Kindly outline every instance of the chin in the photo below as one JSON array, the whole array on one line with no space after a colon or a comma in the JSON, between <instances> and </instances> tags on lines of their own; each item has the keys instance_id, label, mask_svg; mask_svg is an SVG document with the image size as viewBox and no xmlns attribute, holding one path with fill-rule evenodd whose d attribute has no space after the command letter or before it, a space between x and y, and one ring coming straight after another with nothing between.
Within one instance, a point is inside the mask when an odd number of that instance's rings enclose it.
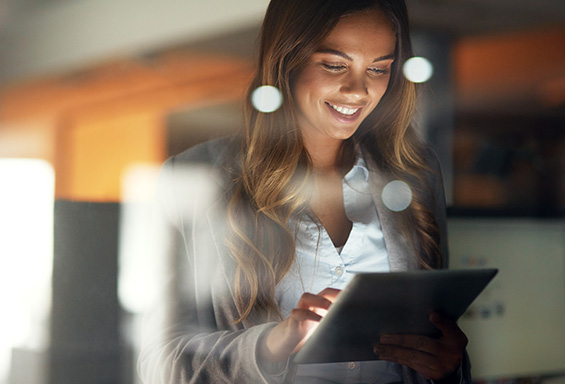
<instances>
[{"instance_id":1,"label":"chin","mask_svg":"<svg viewBox=\"0 0 565 384\"><path fill-rule=\"evenodd\" d=\"M350 129L342 129L341 132L337 133L335 136L336 139L342 140L346 140L350 138L354 135L358 128L358 126Z\"/></svg>"}]
</instances>

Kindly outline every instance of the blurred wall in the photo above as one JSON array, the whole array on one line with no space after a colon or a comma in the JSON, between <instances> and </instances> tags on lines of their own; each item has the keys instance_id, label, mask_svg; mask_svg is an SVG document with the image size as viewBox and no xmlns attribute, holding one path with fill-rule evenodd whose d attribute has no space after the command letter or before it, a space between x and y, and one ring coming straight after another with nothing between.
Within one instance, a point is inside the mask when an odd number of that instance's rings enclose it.
<instances>
[{"instance_id":1,"label":"blurred wall","mask_svg":"<svg viewBox=\"0 0 565 384\"><path fill-rule=\"evenodd\" d=\"M234 1L214 0L58 0L6 2L0 9L0 64L0 84L27 77L65 72L95 63L149 51L180 43L185 43L259 23L268 4L268 0L240 0Z\"/></svg>"}]
</instances>

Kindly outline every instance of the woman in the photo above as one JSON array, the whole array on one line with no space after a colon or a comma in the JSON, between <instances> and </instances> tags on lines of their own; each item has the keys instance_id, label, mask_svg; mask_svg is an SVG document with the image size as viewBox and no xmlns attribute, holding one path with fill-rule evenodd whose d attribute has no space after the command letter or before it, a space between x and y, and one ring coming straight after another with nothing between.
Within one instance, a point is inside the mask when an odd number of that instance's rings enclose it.
<instances>
[{"instance_id":1,"label":"woman","mask_svg":"<svg viewBox=\"0 0 565 384\"><path fill-rule=\"evenodd\" d=\"M303 366L292 364L292 354L297 352L339 291L355 272L443 268L447 264L444 197L437 162L422 145L410 124L415 102L415 86L403 78L400 69L411 54L406 8L401 0L271 0L262 28L258 69L247 99L247 122L245 132L238 137L205 143L168 160L163 169L160 188L170 218L182 235L188 255L190 270L184 316L159 344L147 348L140 361L146 382L258 383L299 382L424 382L429 379L458 382L470 380L464 350L467 340L456 324L434 313L430 319L444 333L440 339L404 335L386 336L375 342L375 361ZM251 92L262 84L279 87L284 101L280 110L267 115L251 108ZM410 186L412 198L408 207L400 212L388 210L381 199L382 188L391 180L402 180ZM217 200L209 190L194 191L210 179L220 192ZM193 171L195 165L204 172Z\"/></svg>"}]
</instances>

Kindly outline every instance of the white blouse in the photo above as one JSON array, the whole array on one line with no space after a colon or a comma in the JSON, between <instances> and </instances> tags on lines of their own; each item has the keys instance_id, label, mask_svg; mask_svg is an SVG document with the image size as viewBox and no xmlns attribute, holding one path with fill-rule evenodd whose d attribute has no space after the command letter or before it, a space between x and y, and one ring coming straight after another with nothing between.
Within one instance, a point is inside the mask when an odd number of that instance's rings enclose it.
<instances>
[{"instance_id":1,"label":"white blouse","mask_svg":"<svg viewBox=\"0 0 565 384\"><path fill-rule=\"evenodd\" d=\"M345 246L336 249L325 229L307 216L298 222L296 256L295 261L289 272L277 286L275 292L275 298L284 317L288 317L291 310L295 308L301 295L305 292L317 293L328 287L343 289L357 272L390 272L390 266L380 222L370 189L369 174L365 161L359 153L355 166L344 176L342 183L345 213L353 225ZM381 361L355 362L299 365L295 383L380 383L385 384L403 381L401 367L397 364Z\"/></svg>"}]
</instances>

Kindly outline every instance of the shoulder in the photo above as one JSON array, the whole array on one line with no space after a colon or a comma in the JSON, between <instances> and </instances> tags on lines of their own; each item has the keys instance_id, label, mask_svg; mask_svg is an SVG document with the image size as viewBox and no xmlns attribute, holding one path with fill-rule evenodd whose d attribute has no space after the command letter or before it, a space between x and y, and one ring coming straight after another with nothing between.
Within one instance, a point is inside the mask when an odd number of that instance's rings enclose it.
<instances>
[{"instance_id":1,"label":"shoulder","mask_svg":"<svg viewBox=\"0 0 565 384\"><path fill-rule=\"evenodd\" d=\"M367 164L368 169L386 179L393 179L398 178L402 179L410 184L415 184L434 185L442 180L441 169L439 159L435 151L428 145L422 144L417 147L414 152L416 161L418 165L406 170L394 169L376 152L374 147L366 146L361 146L361 155Z\"/></svg>"},{"instance_id":2,"label":"shoulder","mask_svg":"<svg viewBox=\"0 0 565 384\"><path fill-rule=\"evenodd\" d=\"M238 155L240 152L240 147L241 139L237 136L231 136L202 143L188 149L176 155L169 157L162 166L158 184L179 190L178 185L181 184L186 188L195 188L198 179L214 181L222 187L229 180L234 178L235 170L238 166Z\"/></svg>"},{"instance_id":3,"label":"shoulder","mask_svg":"<svg viewBox=\"0 0 565 384\"><path fill-rule=\"evenodd\" d=\"M240 140L234 136L214 140L199 144L167 159L162 167L157 184L156 195L158 203L169 221L180 227L180 223L203 209L210 206L219 199L226 186L234 177L232 170L236 167L238 162L235 156L240 151L239 146Z\"/></svg>"},{"instance_id":4,"label":"shoulder","mask_svg":"<svg viewBox=\"0 0 565 384\"><path fill-rule=\"evenodd\" d=\"M437 185L438 183L442 183L442 173L439 158L437 154L434 149L429 146L425 146L423 149L423 158L426 169L426 176L429 183L433 185Z\"/></svg>"},{"instance_id":5,"label":"shoulder","mask_svg":"<svg viewBox=\"0 0 565 384\"><path fill-rule=\"evenodd\" d=\"M437 154L433 148L427 145L423 148L423 156L425 164L433 171L440 172L440 165L439 158Z\"/></svg>"},{"instance_id":6,"label":"shoulder","mask_svg":"<svg viewBox=\"0 0 565 384\"><path fill-rule=\"evenodd\" d=\"M167 159L163 165L162 170L162 175L174 178L178 177L179 172L185 174L189 171L194 170L200 170L204 172L209 172L208 176L215 180L218 184L223 184L229 179L233 179L238 172L239 164L238 160L241 149L241 140L240 136L230 136L201 143Z\"/></svg>"},{"instance_id":7,"label":"shoulder","mask_svg":"<svg viewBox=\"0 0 565 384\"><path fill-rule=\"evenodd\" d=\"M214 167L220 166L225 163L234 160L235 155L239 152L241 140L238 136L229 136L205 142L197 145L169 158L165 164L169 163L196 164L208 165Z\"/></svg>"}]
</instances>

